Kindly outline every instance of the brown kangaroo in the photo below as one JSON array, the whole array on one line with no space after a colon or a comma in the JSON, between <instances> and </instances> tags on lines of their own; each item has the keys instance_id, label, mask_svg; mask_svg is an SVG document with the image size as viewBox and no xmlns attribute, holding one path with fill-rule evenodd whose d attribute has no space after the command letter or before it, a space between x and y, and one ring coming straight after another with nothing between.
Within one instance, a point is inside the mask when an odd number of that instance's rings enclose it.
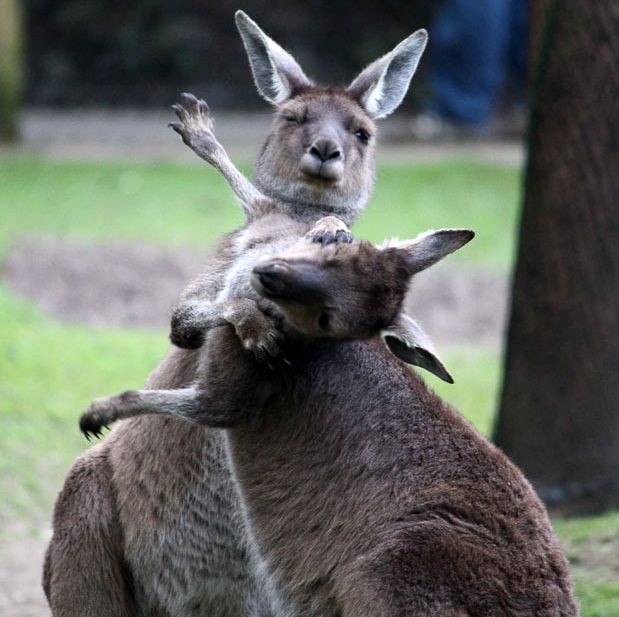
<instances>
[{"instance_id":1,"label":"brown kangaroo","mask_svg":"<svg viewBox=\"0 0 619 617\"><path fill-rule=\"evenodd\" d=\"M106 440L76 459L56 502L53 529L55 530L46 555L43 583L54 617L148 615L152 617L268 615L253 591L247 539L241 518L238 496L228 468L221 431L200 428L170 418L142 417L119 424ZM206 104L186 95L176 110L181 122L174 127L191 148L225 174L251 223L261 217L260 204L265 197L309 230L324 216L336 215L350 225L364 208L374 182L375 121L397 109L408 88L428 38L423 30L408 37L392 51L369 66L345 89L315 86L288 52L284 51L241 11L236 20L259 92L276 107L272 126L257 162L252 186L233 165L214 137ZM183 388L194 382L202 334L185 316L209 322L209 305L216 304L229 271L247 248L246 225L219 242L198 284L188 289L183 306L196 312L175 313L174 345L146 382L148 388ZM232 323L256 355L271 349L271 329L245 328L243 306L211 306L214 323Z\"/></svg>"},{"instance_id":2,"label":"brown kangaroo","mask_svg":"<svg viewBox=\"0 0 619 617\"><path fill-rule=\"evenodd\" d=\"M578 614L565 558L543 505L518 468L433 393L371 335L381 333L390 348L405 358L408 340L400 328L393 331L410 277L466 242L473 235L464 231L445 230L420 236L416 241L380 250L364 243L320 247L314 244L296 245L252 267L251 281L257 292L281 311L287 336L283 343L288 362L274 371L247 354L231 327L218 328L207 337L196 382L184 390L130 391L95 403L82 419L82 426L93 431L114 418L143 413L165 414L225 429L226 447L239 491L256 577L276 617L465 617L572 617Z\"/></svg>"}]
</instances>

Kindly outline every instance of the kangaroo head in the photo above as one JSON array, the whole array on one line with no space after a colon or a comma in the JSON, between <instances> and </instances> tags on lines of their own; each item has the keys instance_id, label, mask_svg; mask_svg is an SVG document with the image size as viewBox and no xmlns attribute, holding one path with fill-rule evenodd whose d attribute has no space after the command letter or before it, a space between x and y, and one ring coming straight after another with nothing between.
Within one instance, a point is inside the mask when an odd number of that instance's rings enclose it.
<instances>
[{"instance_id":1,"label":"kangaroo head","mask_svg":"<svg viewBox=\"0 0 619 617\"><path fill-rule=\"evenodd\" d=\"M282 256L265 259L255 266L252 273L252 284L259 294L277 304L291 325L300 332L310 337L325 337L342 339L367 338L380 333L391 352L406 362L427 368L447 381L453 381L438 359L423 331L411 320L401 315L401 308L412 277L470 241L474 235L471 230L446 230L426 232L412 241L397 241L378 247L365 242L331 245L324 247L306 242Z\"/></svg>"},{"instance_id":2,"label":"kangaroo head","mask_svg":"<svg viewBox=\"0 0 619 617\"><path fill-rule=\"evenodd\" d=\"M236 15L236 23L244 44L258 91L265 99L276 107L273 123L257 162L254 179L257 186L267 195L299 206L318 207L335 213L350 224L365 206L373 184L376 131L374 120L388 115L398 107L407 91L427 41L427 33L422 29L408 37L393 50L370 65L346 89L319 86L309 79L294 58L270 38L241 10Z\"/></svg>"}]
</instances>

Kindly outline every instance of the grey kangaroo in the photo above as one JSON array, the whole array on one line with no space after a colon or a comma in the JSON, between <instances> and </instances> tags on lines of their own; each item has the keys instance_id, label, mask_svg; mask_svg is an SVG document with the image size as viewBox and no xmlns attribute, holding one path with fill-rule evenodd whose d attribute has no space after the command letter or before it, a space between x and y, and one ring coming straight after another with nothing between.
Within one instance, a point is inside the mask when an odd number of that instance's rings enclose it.
<instances>
[{"instance_id":1,"label":"grey kangaroo","mask_svg":"<svg viewBox=\"0 0 619 617\"><path fill-rule=\"evenodd\" d=\"M94 431L117 417L146 413L163 414L226 429L226 446L240 494L253 559L272 613L280 617L490 617L565 617L577 615L567 563L541 502L519 470L431 391L372 335L381 334L391 351L404 358L409 345L398 316L409 278L465 243L473 235L465 231L444 230L420 236L416 241L379 249L364 243L319 247L314 244L295 245L269 259L258 260L251 270L251 281L259 295L282 311L286 335L283 345L290 363L272 371L245 350L230 325L218 328L207 337L196 382L184 390L132 391L94 403L82 419L82 427Z\"/></svg>"},{"instance_id":2,"label":"grey kangaroo","mask_svg":"<svg viewBox=\"0 0 619 617\"><path fill-rule=\"evenodd\" d=\"M80 456L69 472L54 508L53 536L46 555L43 583L54 617L114 615L120 617L147 615L154 617L205 615L219 617L260 614L260 607L247 605L253 597L246 536L241 519L238 497L227 464L221 432L176 421L171 418L150 416L132 419L117 426L106 440ZM213 135L206 105L189 96L176 111L181 121L172 128L181 133L186 144L222 172L230 183L250 222L259 220L264 197L309 230L323 217L333 215L350 225L365 207L373 183L376 128L374 121L393 112L404 97L428 38L423 30L413 34L363 71L346 89L315 86L292 57L239 11L236 19L259 93L276 108L272 127L259 156L252 185L236 170ZM229 271L248 246L247 225L221 240L198 283L188 289L180 306L191 309L174 313L173 339L176 344L149 377L146 388L185 388L195 380L203 335L189 317L209 323L232 323L245 343L256 355L274 350L269 321L246 324L244 306L216 305ZM326 225L315 235L327 241L334 231Z\"/></svg>"}]
</instances>

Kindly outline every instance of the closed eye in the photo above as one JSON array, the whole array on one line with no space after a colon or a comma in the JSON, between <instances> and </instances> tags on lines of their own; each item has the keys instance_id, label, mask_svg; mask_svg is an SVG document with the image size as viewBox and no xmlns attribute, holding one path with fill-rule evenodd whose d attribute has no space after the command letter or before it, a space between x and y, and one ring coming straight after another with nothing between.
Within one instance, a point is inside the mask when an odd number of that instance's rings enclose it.
<instances>
[{"instance_id":1,"label":"closed eye","mask_svg":"<svg viewBox=\"0 0 619 617\"><path fill-rule=\"evenodd\" d=\"M283 111L282 115L285 120L290 123L300 124L304 123L307 117L307 109L295 108L293 109L288 109Z\"/></svg>"}]
</instances>

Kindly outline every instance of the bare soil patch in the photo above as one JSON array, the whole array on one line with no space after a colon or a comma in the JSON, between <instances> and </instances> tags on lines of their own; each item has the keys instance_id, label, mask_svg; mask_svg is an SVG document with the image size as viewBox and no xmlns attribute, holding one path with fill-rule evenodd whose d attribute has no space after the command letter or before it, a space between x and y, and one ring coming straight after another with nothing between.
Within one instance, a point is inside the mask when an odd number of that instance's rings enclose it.
<instances>
[{"instance_id":1,"label":"bare soil patch","mask_svg":"<svg viewBox=\"0 0 619 617\"><path fill-rule=\"evenodd\" d=\"M10 523L2 530L3 536L0 542L0 614L4 617L50 617L51 615L41 584L44 553L48 541L49 531L40 531L35 538L33 530L20 523Z\"/></svg>"},{"instance_id":2,"label":"bare soil patch","mask_svg":"<svg viewBox=\"0 0 619 617\"><path fill-rule=\"evenodd\" d=\"M83 324L96 327L142 327L167 328L170 311L184 286L199 270L206 257L206 252L178 249L174 250L142 244L88 243L64 240L47 236L26 238L13 246L4 262L4 280L9 289L28 299L45 312L62 321Z\"/></svg>"},{"instance_id":3,"label":"bare soil patch","mask_svg":"<svg viewBox=\"0 0 619 617\"><path fill-rule=\"evenodd\" d=\"M29 237L14 245L4 264L4 280L9 289L30 300L42 310L60 320L98 327L147 327L168 329L170 311L186 283L197 274L207 255L206 251L161 248L146 244L88 243L63 240L53 237ZM481 267L457 269L446 263L416 277L407 307L410 313L421 323L437 342L456 344L467 342L499 344L505 328L508 287L508 276Z\"/></svg>"}]
</instances>

